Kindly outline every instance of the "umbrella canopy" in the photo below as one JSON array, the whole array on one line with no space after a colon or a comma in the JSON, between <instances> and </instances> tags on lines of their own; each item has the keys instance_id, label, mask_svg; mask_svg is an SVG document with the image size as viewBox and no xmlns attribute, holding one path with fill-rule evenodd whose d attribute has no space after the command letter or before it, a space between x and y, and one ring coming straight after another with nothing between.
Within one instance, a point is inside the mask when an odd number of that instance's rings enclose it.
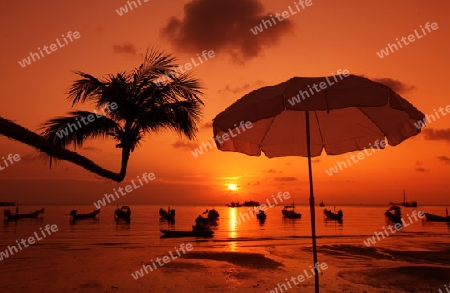
<instances>
[{"instance_id":1,"label":"umbrella canopy","mask_svg":"<svg viewBox=\"0 0 450 293\"><path fill-rule=\"evenodd\" d=\"M390 145L395 146L411 136L417 135L421 130L413 124L425 118L424 114L385 85L354 75L344 76L305 78L295 77L278 85L264 87L249 93L216 116L213 122L214 136L222 136L231 131L235 136L220 143L216 141L218 148L223 151L232 151L260 157L262 151L268 158L287 156L308 156L307 151L305 120L306 111L310 111L311 157L319 156L324 149L329 156L374 147L374 142L386 139ZM250 121L252 125L251 129L236 129L241 121ZM327 88L320 90L319 85L324 86L324 82ZM320 91L313 90L314 84ZM241 131L238 136L235 131Z\"/></svg>"},{"instance_id":2,"label":"umbrella canopy","mask_svg":"<svg viewBox=\"0 0 450 293\"><path fill-rule=\"evenodd\" d=\"M425 115L387 86L363 77L347 74L333 76L310 78L295 77L278 85L263 87L244 96L215 117L213 121L213 129L217 147L221 150L239 152L253 156L260 156L263 152L268 158L288 156L308 156L313 260L315 271L315 293L319 292L318 264L315 225L315 210L312 174L311 157L319 156L323 149L329 155L335 155L367 148L384 148L388 144L394 146L399 144L406 139L419 133L421 129L418 122L424 120Z\"/></svg>"}]
</instances>

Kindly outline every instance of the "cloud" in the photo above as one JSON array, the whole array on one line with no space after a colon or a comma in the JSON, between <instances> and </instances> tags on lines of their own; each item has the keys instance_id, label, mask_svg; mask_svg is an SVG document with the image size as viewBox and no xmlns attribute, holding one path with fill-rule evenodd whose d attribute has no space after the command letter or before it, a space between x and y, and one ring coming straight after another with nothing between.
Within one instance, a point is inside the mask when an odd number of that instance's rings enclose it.
<instances>
[{"instance_id":1,"label":"cloud","mask_svg":"<svg viewBox=\"0 0 450 293\"><path fill-rule=\"evenodd\" d=\"M229 92L233 94L236 94L240 92L247 91L251 88L256 87L260 87L266 83L262 82L264 81L258 80L256 82L252 84L248 83L244 83L243 85L237 86L233 88L229 85L226 85L224 89L220 90L219 89L219 93Z\"/></svg>"},{"instance_id":2,"label":"cloud","mask_svg":"<svg viewBox=\"0 0 450 293\"><path fill-rule=\"evenodd\" d=\"M261 24L262 20L269 20L271 14L276 15L273 13L265 12L263 4L257 0L193 0L184 6L184 15L182 19L174 17L170 18L167 23L161 30L161 36L167 38L177 50L185 51L192 54L196 54L205 50L212 50L217 54L228 55L235 62L244 63L250 59L258 56L264 48L268 48L276 45L285 34L293 31L293 25L291 19L285 19L260 33L254 35L250 29Z\"/></svg>"},{"instance_id":3,"label":"cloud","mask_svg":"<svg viewBox=\"0 0 450 293\"><path fill-rule=\"evenodd\" d=\"M383 84L390 87L392 89L396 92L400 94L401 94L412 91L413 90L417 88L414 86L408 85L398 80L390 78L373 78L372 80Z\"/></svg>"},{"instance_id":4,"label":"cloud","mask_svg":"<svg viewBox=\"0 0 450 293\"><path fill-rule=\"evenodd\" d=\"M122 45L113 45L113 52L119 54L128 54L134 56L138 55L137 54L137 50L135 46L133 44L129 43L125 43Z\"/></svg>"},{"instance_id":5,"label":"cloud","mask_svg":"<svg viewBox=\"0 0 450 293\"><path fill-rule=\"evenodd\" d=\"M173 146L171 147L178 149L183 149L192 150L198 147L198 145L197 144L193 142L177 141L171 145Z\"/></svg>"},{"instance_id":6,"label":"cloud","mask_svg":"<svg viewBox=\"0 0 450 293\"><path fill-rule=\"evenodd\" d=\"M206 123L201 127L204 128L212 128L212 124L213 126L212 122L208 122Z\"/></svg>"},{"instance_id":7,"label":"cloud","mask_svg":"<svg viewBox=\"0 0 450 293\"><path fill-rule=\"evenodd\" d=\"M450 128L448 129L438 129L436 130L432 128L428 128L423 130L424 139L427 140L443 140L449 142L450 142Z\"/></svg>"},{"instance_id":8,"label":"cloud","mask_svg":"<svg viewBox=\"0 0 450 293\"><path fill-rule=\"evenodd\" d=\"M438 160L446 164L450 164L450 158L446 156L438 156L438 158L437 156Z\"/></svg>"},{"instance_id":9,"label":"cloud","mask_svg":"<svg viewBox=\"0 0 450 293\"><path fill-rule=\"evenodd\" d=\"M269 169L268 171L267 169L267 173L277 173L277 170L273 169Z\"/></svg>"},{"instance_id":10,"label":"cloud","mask_svg":"<svg viewBox=\"0 0 450 293\"><path fill-rule=\"evenodd\" d=\"M417 172L428 172L430 171L422 167L419 167L415 169Z\"/></svg>"},{"instance_id":11,"label":"cloud","mask_svg":"<svg viewBox=\"0 0 450 293\"><path fill-rule=\"evenodd\" d=\"M82 147L83 150L92 151L99 151L102 149L95 147L89 146L87 147Z\"/></svg>"},{"instance_id":12,"label":"cloud","mask_svg":"<svg viewBox=\"0 0 450 293\"><path fill-rule=\"evenodd\" d=\"M100 25L89 24L87 25L83 25L82 28L85 29L95 32L101 33L105 30L104 26Z\"/></svg>"},{"instance_id":13,"label":"cloud","mask_svg":"<svg viewBox=\"0 0 450 293\"><path fill-rule=\"evenodd\" d=\"M275 177L274 180L277 181L284 181L282 182L291 181L297 181L297 178L295 177Z\"/></svg>"}]
</instances>

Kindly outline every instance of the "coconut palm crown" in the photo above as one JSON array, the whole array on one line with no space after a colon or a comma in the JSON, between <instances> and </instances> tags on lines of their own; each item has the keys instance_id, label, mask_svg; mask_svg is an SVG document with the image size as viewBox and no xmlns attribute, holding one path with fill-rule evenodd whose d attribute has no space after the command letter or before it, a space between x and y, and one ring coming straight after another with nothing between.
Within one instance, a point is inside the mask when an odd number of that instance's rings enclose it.
<instances>
[{"instance_id":1,"label":"coconut palm crown","mask_svg":"<svg viewBox=\"0 0 450 293\"><path fill-rule=\"evenodd\" d=\"M44 123L41 129L41 135L61 148L82 146L86 139L90 139L112 137L116 142L116 148L122 148L121 168L114 180L120 181L124 179L130 154L138 146L145 135L151 132L157 132L161 130L172 130L190 139L194 139L201 116L201 108L204 104L199 97L202 93L200 83L188 73L176 73L179 65L175 64L176 59L170 54L153 49L146 52L143 63L137 68L128 72L123 72L100 79L83 72L76 72L81 78L73 82L69 90L68 99L74 107L78 103L92 102L101 112L77 111L69 112L68 116L53 118ZM166 75L163 83L158 82L162 75Z\"/></svg>"}]
</instances>

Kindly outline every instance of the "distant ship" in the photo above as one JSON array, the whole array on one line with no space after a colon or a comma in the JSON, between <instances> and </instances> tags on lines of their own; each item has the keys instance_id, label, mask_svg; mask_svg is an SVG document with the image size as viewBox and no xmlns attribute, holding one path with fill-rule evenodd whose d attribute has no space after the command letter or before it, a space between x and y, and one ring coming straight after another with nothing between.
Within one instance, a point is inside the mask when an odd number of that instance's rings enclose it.
<instances>
[{"instance_id":1,"label":"distant ship","mask_svg":"<svg viewBox=\"0 0 450 293\"><path fill-rule=\"evenodd\" d=\"M238 202L231 202L231 203L226 205L226 206L234 208L239 207L247 207L260 206L260 203L256 201L246 201L242 204L241 204Z\"/></svg>"},{"instance_id":2,"label":"distant ship","mask_svg":"<svg viewBox=\"0 0 450 293\"><path fill-rule=\"evenodd\" d=\"M260 206L260 203L256 201L248 201L244 202L243 206L248 207L256 206Z\"/></svg>"},{"instance_id":3,"label":"distant ship","mask_svg":"<svg viewBox=\"0 0 450 293\"><path fill-rule=\"evenodd\" d=\"M411 201L407 202L406 199L405 189L403 192L404 195L403 202L399 203L390 202L389 204L392 205L396 205L406 207L417 207L418 205L416 201Z\"/></svg>"},{"instance_id":4,"label":"distant ship","mask_svg":"<svg viewBox=\"0 0 450 293\"><path fill-rule=\"evenodd\" d=\"M323 201L318 205L321 207L325 207L325 203L324 205Z\"/></svg>"},{"instance_id":5,"label":"distant ship","mask_svg":"<svg viewBox=\"0 0 450 293\"><path fill-rule=\"evenodd\" d=\"M0 206L16 206L16 202L0 202Z\"/></svg>"},{"instance_id":6,"label":"distant ship","mask_svg":"<svg viewBox=\"0 0 450 293\"><path fill-rule=\"evenodd\" d=\"M242 207L241 203L240 205L239 202L231 202L231 204L227 204L226 206L234 208L237 207Z\"/></svg>"}]
</instances>

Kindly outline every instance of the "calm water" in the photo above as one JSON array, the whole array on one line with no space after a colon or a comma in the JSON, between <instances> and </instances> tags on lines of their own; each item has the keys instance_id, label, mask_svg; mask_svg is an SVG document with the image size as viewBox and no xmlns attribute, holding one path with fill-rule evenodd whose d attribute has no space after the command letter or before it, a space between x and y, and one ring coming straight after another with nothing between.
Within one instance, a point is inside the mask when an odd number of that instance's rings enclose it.
<instances>
[{"instance_id":1,"label":"calm water","mask_svg":"<svg viewBox=\"0 0 450 293\"><path fill-rule=\"evenodd\" d=\"M138 247L172 247L180 239L161 239L160 229L190 230L196 217L211 206L172 206L176 211L176 221L174 225L170 225L165 221L160 221L158 211L161 206L131 206L132 212L132 219L130 224L116 224L113 218L115 206L111 205L102 208L98 221L86 220L73 224L69 224L69 213L71 209L75 208L81 213L91 212L94 208L90 206L47 206L43 219L22 219L18 222L2 223L0 230L0 250L4 250L9 245L15 245L15 241L32 236L34 232L48 224L56 224L59 231L36 244L44 248L77 249L85 249L93 246ZM280 206L266 210L267 218L266 222L261 226L255 217L237 224L241 213L245 213L249 210L245 207L237 208L229 208L225 206L215 206L220 215L219 225L215 230L215 234L213 238L201 240L202 246L213 247L220 247L229 246L231 251L238 246L249 244L254 245L256 241L275 242L297 241L296 243L310 244L310 235L309 206L297 206L296 211L302 213L302 218L297 220L282 219ZM385 207L365 207L343 206L344 218L343 224L325 221L322 214L323 208L316 207L316 228L320 243L361 239L365 239L376 231L380 232L386 224L384 216ZM450 235L450 226L446 223L428 223L421 220L416 221L412 218L413 224L396 233L395 237L409 237L420 234L422 236ZM436 214L444 215L446 207L422 206L416 209ZM41 207L21 206L20 213L28 213ZM402 211L405 219L415 208L404 208L403 207Z\"/></svg>"}]
</instances>

